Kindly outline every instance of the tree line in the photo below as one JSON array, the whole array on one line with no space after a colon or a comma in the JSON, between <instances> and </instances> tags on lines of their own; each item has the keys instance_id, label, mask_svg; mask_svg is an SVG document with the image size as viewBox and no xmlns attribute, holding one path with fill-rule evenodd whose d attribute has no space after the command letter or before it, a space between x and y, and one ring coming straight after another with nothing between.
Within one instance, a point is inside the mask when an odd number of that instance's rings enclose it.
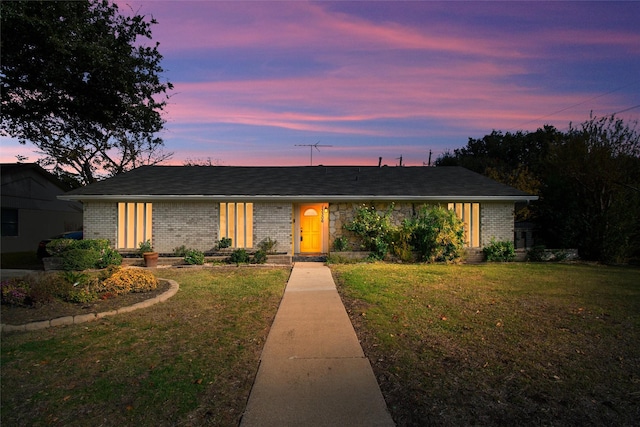
<instances>
[{"instance_id":1,"label":"tree line","mask_svg":"<svg viewBox=\"0 0 640 427\"><path fill-rule=\"evenodd\" d=\"M589 119L578 125L571 124L565 133L552 126L545 126L533 132L507 132L495 131L479 139L469 138L467 146L445 153L436 160L436 166L454 165L462 166L529 193L539 196L539 200L516 208L516 220L534 223L537 242L552 248L577 248L582 259L611 263L640 262L640 135L637 129L637 122L626 122L614 115L602 117L591 115Z\"/></svg>"}]
</instances>

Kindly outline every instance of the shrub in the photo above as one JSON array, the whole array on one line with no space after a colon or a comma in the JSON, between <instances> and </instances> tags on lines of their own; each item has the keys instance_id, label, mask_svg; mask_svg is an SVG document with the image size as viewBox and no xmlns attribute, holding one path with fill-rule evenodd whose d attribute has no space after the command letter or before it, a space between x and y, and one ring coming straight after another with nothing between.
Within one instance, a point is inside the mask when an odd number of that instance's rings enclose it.
<instances>
[{"instance_id":1,"label":"shrub","mask_svg":"<svg viewBox=\"0 0 640 427\"><path fill-rule=\"evenodd\" d=\"M131 292L145 292L157 289L158 281L156 277L151 273L145 270L134 268L120 268L114 271L112 276L102 282L99 286L99 292L108 292L117 295L125 294Z\"/></svg>"},{"instance_id":2,"label":"shrub","mask_svg":"<svg viewBox=\"0 0 640 427\"><path fill-rule=\"evenodd\" d=\"M490 262L509 262L514 260L516 256L515 251L514 245L512 241L496 241L492 239L489 245L488 245L483 248L483 252L486 256L486 260Z\"/></svg>"},{"instance_id":3,"label":"shrub","mask_svg":"<svg viewBox=\"0 0 640 427\"><path fill-rule=\"evenodd\" d=\"M240 248L233 251L230 256L229 259L230 262L235 264L248 263L250 260L249 254L247 253L245 249Z\"/></svg>"},{"instance_id":4,"label":"shrub","mask_svg":"<svg viewBox=\"0 0 640 427\"><path fill-rule=\"evenodd\" d=\"M21 279L15 278L0 281L0 292L2 304L21 306L30 305L30 301L28 297L30 289L29 284Z\"/></svg>"},{"instance_id":5,"label":"shrub","mask_svg":"<svg viewBox=\"0 0 640 427\"><path fill-rule=\"evenodd\" d=\"M390 216L394 206L392 205L385 213L379 213L374 206L363 206L357 209L354 218L343 226L347 230L352 232L358 236L362 241L362 248L372 252L371 256L375 259L383 259L389 250L389 244L393 228L390 220Z\"/></svg>"},{"instance_id":6,"label":"shrub","mask_svg":"<svg viewBox=\"0 0 640 427\"><path fill-rule=\"evenodd\" d=\"M192 249L190 249L186 251L184 258L185 262L190 265L203 265L205 260L204 253L198 250Z\"/></svg>"},{"instance_id":7,"label":"shrub","mask_svg":"<svg viewBox=\"0 0 640 427\"><path fill-rule=\"evenodd\" d=\"M274 253L276 248L278 244L277 240L274 240L269 237L263 239L258 245L259 250L263 251L266 254Z\"/></svg>"},{"instance_id":8,"label":"shrub","mask_svg":"<svg viewBox=\"0 0 640 427\"><path fill-rule=\"evenodd\" d=\"M266 263L267 257L267 252L261 249L257 251L256 251L253 257L253 263L258 264L262 264Z\"/></svg>"},{"instance_id":9,"label":"shrub","mask_svg":"<svg viewBox=\"0 0 640 427\"><path fill-rule=\"evenodd\" d=\"M74 248L64 251L62 254L61 266L63 270L76 270L74 271L96 268L98 263L101 261L101 255L98 251L90 249L84 249Z\"/></svg>"},{"instance_id":10,"label":"shrub","mask_svg":"<svg viewBox=\"0 0 640 427\"><path fill-rule=\"evenodd\" d=\"M537 262L547 261L547 256L545 253L545 249L546 249L544 245L536 245L527 251L527 259L528 261Z\"/></svg>"},{"instance_id":11,"label":"shrub","mask_svg":"<svg viewBox=\"0 0 640 427\"><path fill-rule=\"evenodd\" d=\"M423 206L415 217L404 221L402 226L410 236L411 245L417 252L420 259L424 261L437 262L445 262L456 261L462 257L464 250L464 224L452 211L439 206L435 207Z\"/></svg>"},{"instance_id":12,"label":"shrub","mask_svg":"<svg viewBox=\"0 0 640 427\"><path fill-rule=\"evenodd\" d=\"M341 236L334 239L333 246L335 251L345 251L347 250L349 245L347 236Z\"/></svg>"},{"instance_id":13,"label":"shrub","mask_svg":"<svg viewBox=\"0 0 640 427\"><path fill-rule=\"evenodd\" d=\"M219 240L218 244L218 248L222 249L231 247L232 243L232 239L227 237L223 237L223 238Z\"/></svg>"},{"instance_id":14,"label":"shrub","mask_svg":"<svg viewBox=\"0 0 640 427\"><path fill-rule=\"evenodd\" d=\"M187 254L188 249L187 249L185 245L181 245L181 246L174 248L173 252L174 256L179 257L185 257Z\"/></svg>"},{"instance_id":15,"label":"shrub","mask_svg":"<svg viewBox=\"0 0 640 427\"><path fill-rule=\"evenodd\" d=\"M404 262L411 262L415 261L415 258L411 244L411 240L412 236L410 227L406 227L402 226L395 229L391 234L391 253L400 260Z\"/></svg>"},{"instance_id":16,"label":"shrub","mask_svg":"<svg viewBox=\"0 0 640 427\"><path fill-rule=\"evenodd\" d=\"M84 240L62 239L55 239L47 244L47 251L54 256L61 258L61 265L64 270L83 270L97 268L105 268L111 265L120 265L122 262L122 257L118 252L111 248L108 240L104 239L88 239Z\"/></svg>"}]
</instances>

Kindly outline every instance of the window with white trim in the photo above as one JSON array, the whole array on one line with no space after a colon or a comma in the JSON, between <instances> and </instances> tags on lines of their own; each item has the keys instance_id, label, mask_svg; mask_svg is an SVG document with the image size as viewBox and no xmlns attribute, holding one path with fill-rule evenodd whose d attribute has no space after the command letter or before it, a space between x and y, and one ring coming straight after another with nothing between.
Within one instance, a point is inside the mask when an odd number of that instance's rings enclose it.
<instances>
[{"instance_id":1,"label":"window with white trim","mask_svg":"<svg viewBox=\"0 0 640 427\"><path fill-rule=\"evenodd\" d=\"M118 218L117 245L118 249L138 249L141 242L152 241L152 203L140 203L120 202L118 205Z\"/></svg>"},{"instance_id":2,"label":"window with white trim","mask_svg":"<svg viewBox=\"0 0 640 427\"><path fill-rule=\"evenodd\" d=\"M231 247L236 248L253 248L253 203L220 203L220 238L231 238Z\"/></svg>"},{"instance_id":3,"label":"window with white trim","mask_svg":"<svg viewBox=\"0 0 640 427\"><path fill-rule=\"evenodd\" d=\"M480 247L480 203L448 203L448 209L455 211L457 217L463 221L465 233L465 245L468 247Z\"/></svg>"}]
</instances>

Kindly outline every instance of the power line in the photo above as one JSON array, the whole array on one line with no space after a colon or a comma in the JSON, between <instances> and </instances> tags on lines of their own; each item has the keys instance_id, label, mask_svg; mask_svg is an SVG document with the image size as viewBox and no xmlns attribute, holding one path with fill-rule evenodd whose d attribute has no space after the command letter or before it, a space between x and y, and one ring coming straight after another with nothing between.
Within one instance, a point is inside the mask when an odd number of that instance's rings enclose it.
<instances>
[{"instance_id":1,"label":"power line","mask_svg":"<svg viewBox=\"0 0 640 427\"><path fill-rule=\"evenodd\" d=\"M640 82L636 82L617 88L607 92L585 100L554 112L538 118L527 121L516 126L514 129L520 128L525 125L530 123L539 121L565 111L587 103L594 100L605 96L623 89L636 85ZM627 111L631 109L637 108L639 106L635 106L628 109L618 112L619 113Z\"/></svg>"},{"instance_id":2,"label":"power line","mask_svg":"<svg viewBox=\"0 0 640 427\"><path fill-rule=\"evenodd\" d=\"M629 111L640 107L640 104L634 106L618 111L619 112L614 112L613 115Z\"/></svg>"}]
</instances>

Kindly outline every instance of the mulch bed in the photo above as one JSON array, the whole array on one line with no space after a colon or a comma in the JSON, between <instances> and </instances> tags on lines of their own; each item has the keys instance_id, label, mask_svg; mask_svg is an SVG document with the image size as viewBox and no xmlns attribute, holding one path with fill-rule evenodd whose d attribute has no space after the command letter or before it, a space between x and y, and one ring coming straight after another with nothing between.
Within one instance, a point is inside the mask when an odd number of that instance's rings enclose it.
<instances>
[{"instance_id":1,"label":"mulch bed","mask_svg":"<svg viewBox=\"0 0 640 427\"><path fill-rule=\"evenodd\" d=\"M168 290L170 286L167 281L160 281L156 290L148 292L132 293L113 297L106 299L101 299L88 303L72 303L56 300L38 307L18 307L6 305L2 305L0 312L0 320L2 324L18 325L32 322L48 320L56 318L68 316L111 311L138 303L157 296Z\"/></svg>"}]
</instances>

